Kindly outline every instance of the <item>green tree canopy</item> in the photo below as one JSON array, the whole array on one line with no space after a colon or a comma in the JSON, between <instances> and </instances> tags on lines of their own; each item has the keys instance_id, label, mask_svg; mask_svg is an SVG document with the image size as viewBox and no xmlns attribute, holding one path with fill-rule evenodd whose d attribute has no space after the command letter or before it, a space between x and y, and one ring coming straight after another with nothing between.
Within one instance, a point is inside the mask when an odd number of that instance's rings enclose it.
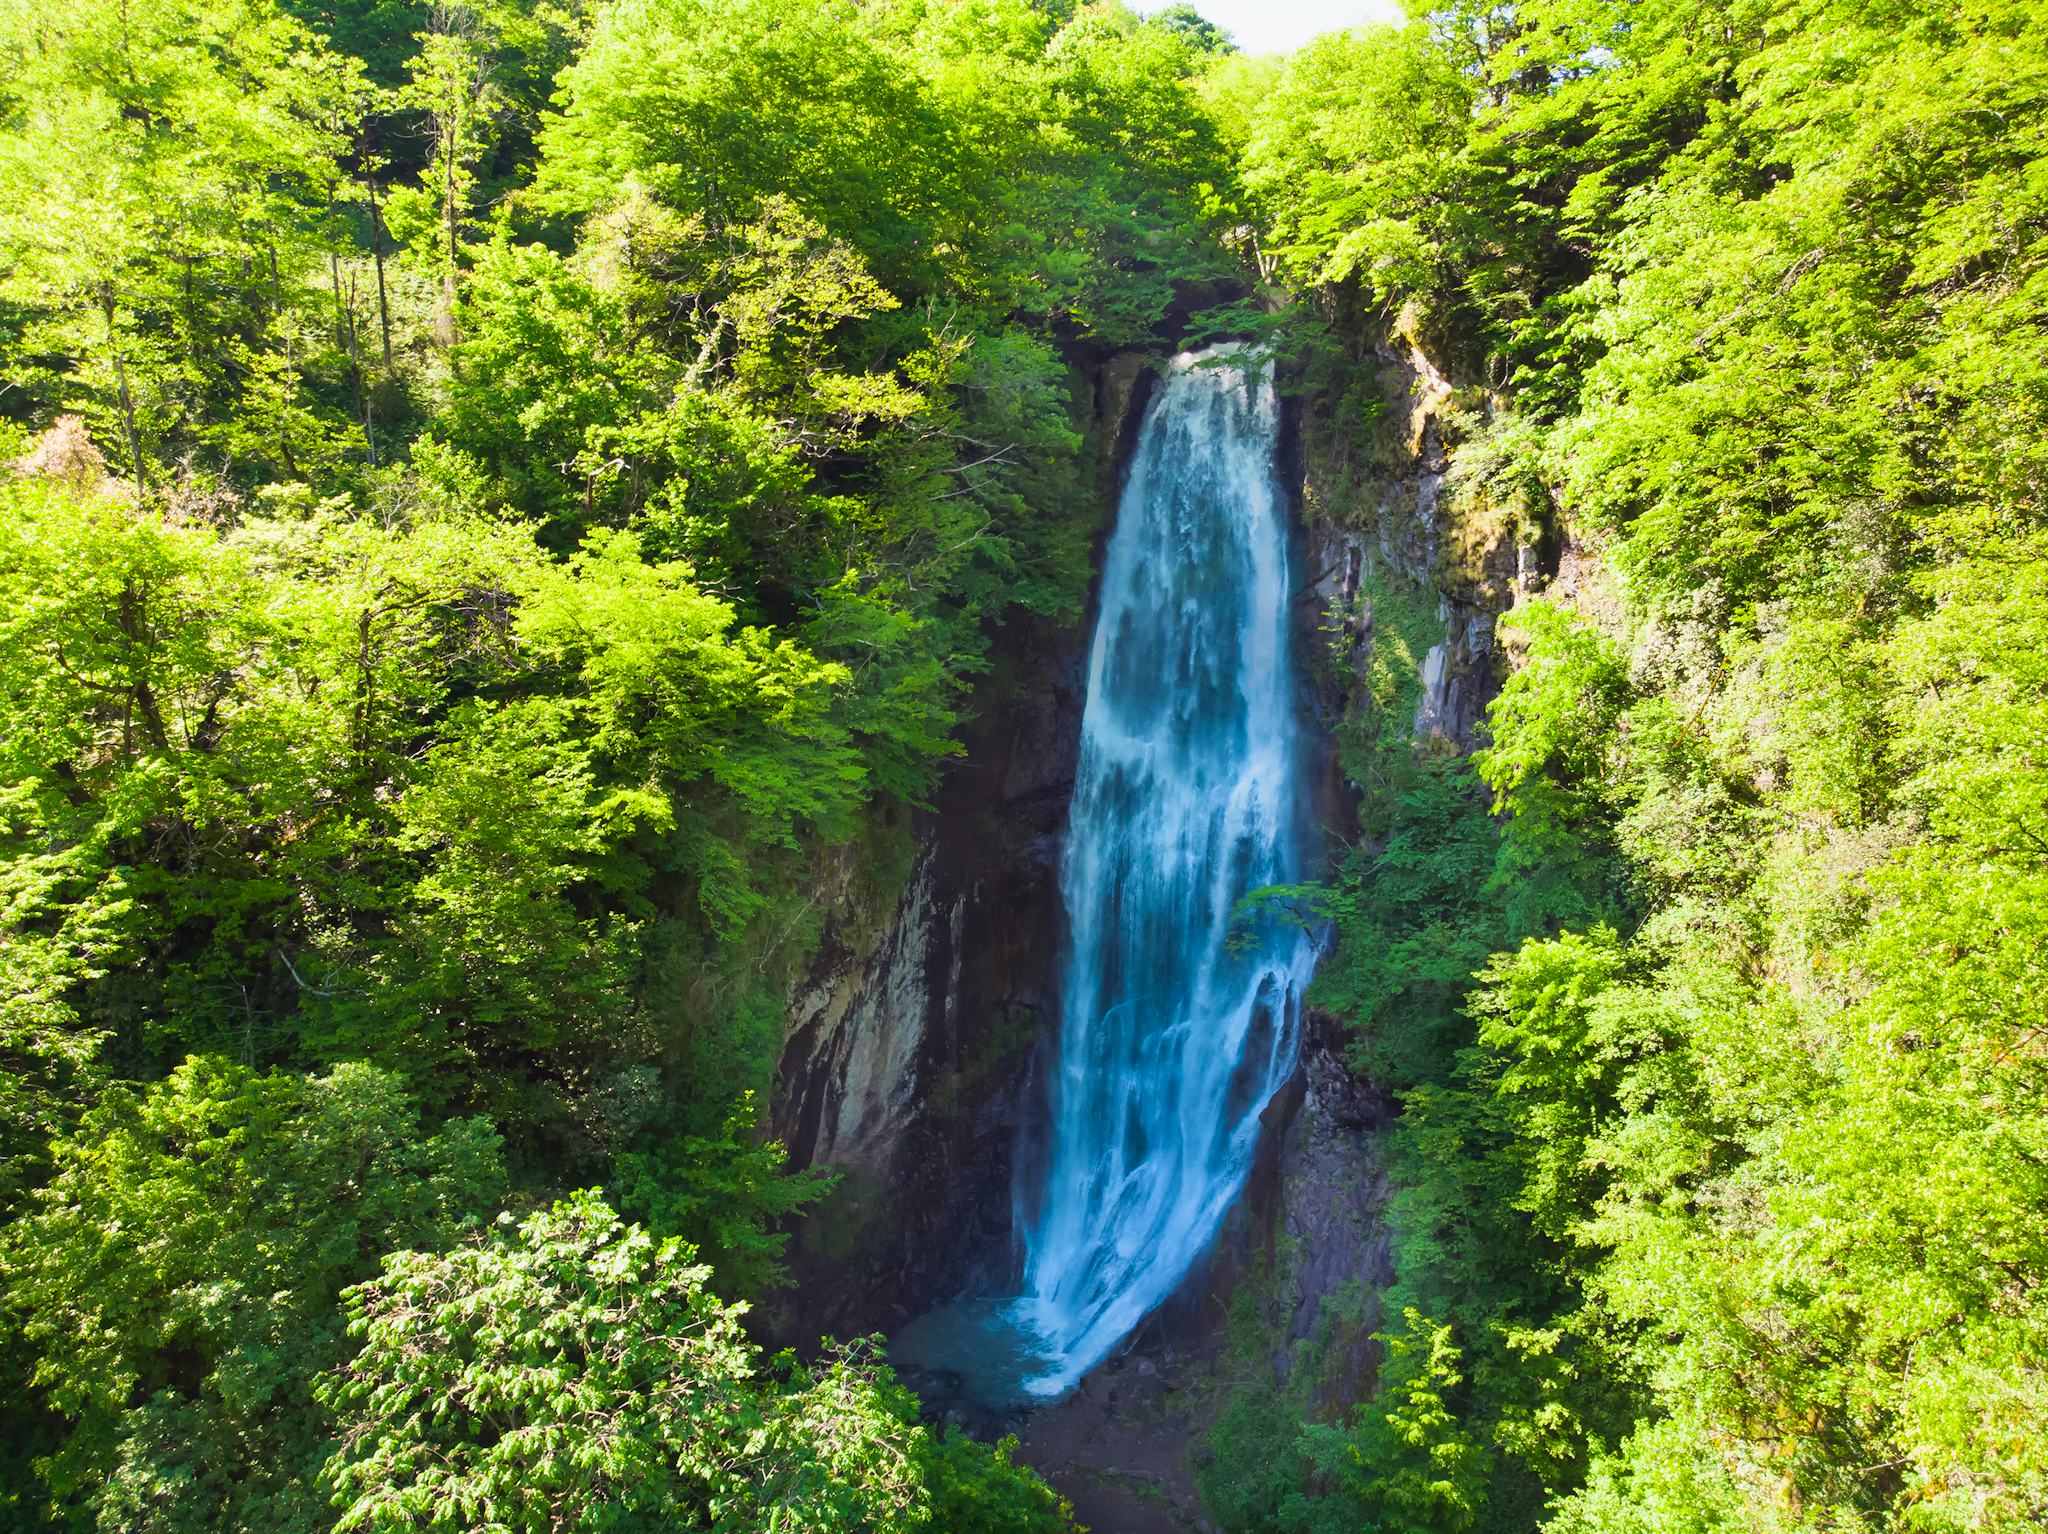
<instances>
[{"instance_id":1,"label":"green tree canopy","mask_svg":"<svg viewBox=\"0 0 2048 1534\"><path fill-rule=\"evenodd\" d=\"M939 1515L973 1508L979 1528L1022 1531L1067 1528L1063 1507L1032 1474L980 1457L975 1466L915 1421L913 1402L864 1345L839 1349L809 1367L764 1362L739 1327L740 1308L713 1299L689 1248L625 1223L592 1191L446 1253L401 1252L349 1296L350 1324L362 1351L320 1389L341 1420L341 1441L326 1471L347 1530L662 1529L838 1531L957 1527Z\"/></svg>"}]
</instances>

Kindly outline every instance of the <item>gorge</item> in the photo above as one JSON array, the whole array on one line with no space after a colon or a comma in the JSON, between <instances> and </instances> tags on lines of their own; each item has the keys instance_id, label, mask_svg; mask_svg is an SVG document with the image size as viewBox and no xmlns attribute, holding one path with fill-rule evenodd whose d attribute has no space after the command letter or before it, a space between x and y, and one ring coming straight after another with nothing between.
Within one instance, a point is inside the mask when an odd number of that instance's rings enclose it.
<instances>
[{"instance_id":1,"label":"gorge","mask_svg":"<svg viewBox=\"0 0 2048 1534\"><path fill-rule=\"evenodd\" d=\"M1078 761L1061 854L1057 1027L1036 1042L1046 1122L1025 1124L1013 1191L1023 1291L1017 1298L946 1307L896 1337L897 1359L976 1382L974 1392L997 1403L1059 1398L1171 1293L1213 1241L1250 1168L1266 1110L1295 1069L1302 994L1314 964L1315 934L1302 922L1254 903L1261 892L1299 882L1309 863L1301 681L1294 664L1290 519L1276 461L1281 414L1268 359L1229 345L1170 359L1144 413L1105 553L1088 664Z\"/></svg>"},{"instance_id":2,"label":"gorge","mask_svg":"<svg viewBox=\"0 0 2048 1534\"><path fill-rule=\"evenodd\" d=\"M1443 0L1258 58L1186 0L17 0L0 19L0 1526L32 1534L765 1534L2036 1534L2048 1520L2048 9L2014 0Z\"/></svg>"},{"instance_id":3,"label":"gorge","mask_svg":"<svg viewBox=\"0 0 2048 1534\"><path fill-rule=\"evenodd\" d=\"M803 1322L786 1332L886 1330L893 1360L931 1405L991 1432L1021 1430L1026 1454L1102 1528L1182 1528L1200 1509L1185 1463L1215 1417L1226 1308L1255 1291L1262 1344L1285 1376L1293 1352L1312 1343L1324 1360L1297 1377L1338 1398L1371 1378L1378 1310L1346 1287L1387 1281L1385 1103L1346 1069L1332 1019L1299 1010L1319 923L1297 892L1239 910L1240 896L1319 877L1350 808L1332 763L1331 726L1372 703L1352 696L1363 655L1450 647L1452 662L1398 707L1463 730L1491 687L1485 645L1466 642L1514 592L1515 551L1442 501L1444 383L1413 342L1394 335L1366 354L1387 424L1363 492L1328 455L1324 405L1239 348L1105 361L1092 387L1105 505L1115 507L1087 626L1063 634L1020 628L1005 663L1021 691L968 730L968 755L924 823L918 865L898 906L859 952L831 944L801 993L785 1074L790 1145L800 1160L822 1155L841 1172L857 1222L825 1248L797 1236ZM1109 1011L1102 971L1155 976L1172 1031L1147 1052L1135 1008L1116 1009L1109 1036L1067 1033L1064 1019ZM1048 1080L1077 1041L1107 1056L1082 1082L1063 1167ZM1032 1265L1082 1299L1071 1352L1034 1323ZM1118 1263L1113 1176L1133 1177L1157 1202L1128 1198L1137 1260ZM1256 804L1267 812L1246 852L1218 868L1207 852L1248 824L1231 810ZM1040 1234L1049 1185L1066 1177L1065 1249L1055 1254ZM1440 575L1439 545L1477 551L1466 579ZM1125 1156L1133 1126L1161 1154L1153 1174ZM1338 494L1373 497L1369 519L1332 517ZM1027 1380L1056 1397L1085 1381L1080 1399L1046 1414ZM1131 922L1148 911L1162 890L1170 921ZM1388 598L1419 587L1429 605Z\"/></svg>"}]
</instances>

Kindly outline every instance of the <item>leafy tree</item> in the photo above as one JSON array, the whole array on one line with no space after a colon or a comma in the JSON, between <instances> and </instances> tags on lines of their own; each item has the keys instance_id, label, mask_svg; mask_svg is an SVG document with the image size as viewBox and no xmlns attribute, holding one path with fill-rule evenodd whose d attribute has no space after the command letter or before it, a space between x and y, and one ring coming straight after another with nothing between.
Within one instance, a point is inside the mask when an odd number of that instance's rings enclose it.
<instances>
[{"instance_id":1,"label":"leafy tree","mask_svg":"<svg viewBox=\"0 0 2048 1534\"><path fill-rule=\"evenodd\" d=\"M1455 257L1450 226L1461 217L1459 159L1466 136L1470 97L1469 82L1433 47L1423 28L1372 28L1327 34L1288 59L1274 90L1260 106L1245 153L1247 193L1268 212L1265 238L1276 257L1311 282L1335 285L1354 279L1378 302L1436 288L1443 280L1442 264Z\"/></svg>"},{"instance_id":2,"label":"leafy tree","mask_svg":"<svg viewBox=\"0 0 2048 1534\"><path fill-rule=\"evenodd\" d=\"M349 428L319 397L319 376L333 361L306 278L326 265L323 225L341 179L336 159L358 90L353 64L325 52L311 34L262 0L135 7L110 1L67 8L61 16L17 4L0 13L0 45L10 62L0 146L0 249L5 251L5 300L15 307L8 361L45 401L86 411L105 440L123 443L122 469L143 487L163 479L162 463L196 441L291 477L335 461Z\"/></svg>"},{"instance_id":3,"label":"leafy tree","mask_svg":"<svg viewBox=\"0 0 2048 1534\"><path fill-rule=\"evenodd\" d=\"M582 215L609 207L630 183L685 216L702 216L712 232L759 218L768 197L785 196L876 265L885 282L925 261L910 243L948 217L952 126L935 110L916 75L899 72L854 12L795 0L752 0L713 6L697 0L637 0L606 10L581 55L563 77L564 112L546 131L539 193L550 207Z\"/></svg>"},{"instance_id":4,"label":"leafy tree","mask_svg":"<svg viewBox=\"0 0 2048 1534\"><path fill-rule=\"evenodd\" d=\"M68 1438L38 1466L59 1509L88 1512L95 1528L136 1530L324 1527L310 1486L327 1451L310 1385L345 1349L336 1298L392 1245L448 1241L462 1219L495 1200L501 1181L496 1133L482 1120L456 1121L429 1135L394 1077L361 1065L342 1066L321 1077L258 1073L217 1059L195 1058L148 1090L113 1088L53 1150L55 1173L3 1246L9 1307L37 1352L33 1381L50 1408L73 1424Z\"/></svg>"},{"instance_id":5,"label":"leafy tree","mask_svg":"<svg viewBox=\"0 0 2048 1534\"><path fill-rule=\"evenodd\" d=\"M1236 52L1236 46L1227 33L1200 13L1196 7L1181 0L1150 13L1147 19L1150 24L1166 28L1181 36L1198 52L1210 54Z\"/></svg>"},{"instance_id":6,"label":"leafy tree","mask_svg":"<svg viewBox=\"0 0 2048 1534\"><path fill-rule=\"evenodd\" d=\"M426 0L296 0L282 8L308 26L323 34L338 53L360 60L369 78L388 89L400 84L419 33L428 28L432 9Z\"/></svg>"},{"instance_id":7,"label":"leafy tree","mask_svg":"<svg viewBox=\"0 0 2048 1534\"><path fill-rule=\"evenodd\" d=\"M491 148L500 96L493 77L494 61L486 21L477 11L461 4L436 5L427 28L419 33L420 49L408 65L408 77L393 103L425 115L433 151L417 186L395 188L384 208L394 234L414 246L428 270L438 273L443 293L442 323L452 339L460 275L473 222L472 207L479 165Z\"/></svg>"},{"instance_id":8,"label":"leafy tree","mask_svg":"<svg viewBox=\"0 0 2048 1534\"><path fill-rule=\"evenodd\" d=\"M642 1214L651 1230L681 1237L703 1256L720 1293L763 1294L782 1274L782 1257L788 1242L788 1217L830 1193L836 1179L823 1167L795 1176L784 1176L786 1150L779 1141L758 1142L759 1106L748 1092L713 1136L670 1136L646 1151L630 1151L618 1157L617 1170L621 1208Z\"/></svg>"},{"instance_id":9,"label":"leafy tree","mask_svg":"<svg viewBox=\"0 0 2048 1534\"><path fill-rule=\"evenodd\" d=\"M843 1349L804 1369L782 1360L767 1368L739 1328L740 1309L713 1299L688 1246L626 1224L589 1191L488 1240L479 1238L448 1253L402 1252L348 1298L361 1353L320 1387L342 1422L342 1438L326 1473L342 1512L339 1529L470 1529L481 1519L506 1528L892 1529L930 1526L936 1507L989 1506L988 1528L1055 1529L1067 1525L1061 1506L1039 1482L998 1455L939 1441L915 1423L909 1398L862 1346Z\"/></svg>"},{"instance_id":10,"label":"leafy tree","mask_svg":"<svg viewBox=\"0 0 2048 1534\"><path fill-rule=\"evenodd\" d=\"M1449 1326L1431 1325L1411 1307L1404 1312L1404 1331L1384 1336L1388 1351L1385 1377L1353 1440L1327 1433L1309 1439L1333 1459L1338 1480L1359 1507L1370 1510L1366 1527L1454 1534L1473 1527L1479 1516L1487 1457L1451 1408L1450 1395L1464 1382ZM1363 1476L1346 1462L1370 1467Z\"/></svg>"}]
</instances>

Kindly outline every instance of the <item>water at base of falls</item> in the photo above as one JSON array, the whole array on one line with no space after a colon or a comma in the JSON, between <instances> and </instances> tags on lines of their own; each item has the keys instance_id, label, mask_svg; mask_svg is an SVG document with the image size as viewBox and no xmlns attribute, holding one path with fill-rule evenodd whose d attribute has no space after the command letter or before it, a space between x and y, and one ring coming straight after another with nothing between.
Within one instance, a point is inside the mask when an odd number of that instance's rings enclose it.
<instances>
[{"instance_id":1,"label":"water at base of falls","mask_svg":"<svg viewBox=\"0 0 2048 1534\"><path fill-rule=\"evenodd\" d=\"M1067 927L1060 1042L1048 1087L1050 1110L1042 1183L1017 1190L1025 1259L1021 1296L944 1309L906 1329L891 1349L914 1367L944 1367L985 1403L1062 1395L1164 1301L1213 1241L1251 1166L1262 1110L1294 1069L1300 996L1314 966L1315 942L1299 923L1240 902L1251 892L1303 878L1302 760L1290 637L1290 567L1283 502L1275 472L1278 406L1264 360L1220 348L1175 357L1145 417L1106 556L1061 885Z\"/></svg>"}]
</instances>

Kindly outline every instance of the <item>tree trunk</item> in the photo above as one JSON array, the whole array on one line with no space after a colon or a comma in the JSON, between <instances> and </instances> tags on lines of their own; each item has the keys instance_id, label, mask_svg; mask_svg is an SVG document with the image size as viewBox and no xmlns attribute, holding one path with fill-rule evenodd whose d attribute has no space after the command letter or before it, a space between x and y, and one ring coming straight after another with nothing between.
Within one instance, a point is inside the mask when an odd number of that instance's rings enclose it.
<instances>
[{"instance_id":1,"label":"tree trunk","mask_svg":"<svg viewBox=\"0 0 2048 1534\"><path fill-rule=\"evenodd\" d=\"M394 374L384 256L382 249L383 230L374 177L366 177L372 224L372 249L377 279L383 361L387 379Z\"/></svg>"},{"instance_id":2,"label":"tree trunk","mask_svg":"<svg viewBox=\"0 0 2048 1534\"><path fill-rule=\"evenodd\" d=\"M108 326L110 347L117 382L118 400L135 475L138 491L146 492L148 488L146 469L133 400L115 328L116 306L112 283L102 283L100 296L103 310Z\"/></svg>"},{"instance_id":3,"label":"tree trunk","mask_svg":"<svg viewBox=\"0 0 2048 1534\"><path fill-rule=\"evenodd\" d=\"M348 299L344 302L337 252L330 248L330 271L337 314L338 343L344 348L350 363L350 379L358 420L364 435L368 464L375 468L377 460L369 406L360 359L354 308L354 283L352 278Z\"/></svg>"},{"instance_id":4,"label":"tree trunk","mask_svg":"<svg viewBox=\"0 0 2048 1534\"><path fill-rule=\"evenodd\" d=\"M444 184L444 215L446 227L446 266L442 299L445 318L445 341L452 352L457 339L456 312L458 295L457 280L459 247L460 205L457 158L461 144L461 120L459 115L451 115L443 124L442 139L445 165Z\"/></svg>"},{"instance_id":5,"label":"tree trunk","mask_svg":"<svg viewBox=\"0 0 2048 1534\"><path fill-rule=\"evenodd\" d=\"M132 582L124 587L117 601L116 621L119 630L132 647L130 659L133 666L130 694L134 713L139 716L145 737L159 752L168 755L171 749L165 724L149 678L149 657L151 645L147 621L147 597Z\"/></svg>"}]
</instances>

